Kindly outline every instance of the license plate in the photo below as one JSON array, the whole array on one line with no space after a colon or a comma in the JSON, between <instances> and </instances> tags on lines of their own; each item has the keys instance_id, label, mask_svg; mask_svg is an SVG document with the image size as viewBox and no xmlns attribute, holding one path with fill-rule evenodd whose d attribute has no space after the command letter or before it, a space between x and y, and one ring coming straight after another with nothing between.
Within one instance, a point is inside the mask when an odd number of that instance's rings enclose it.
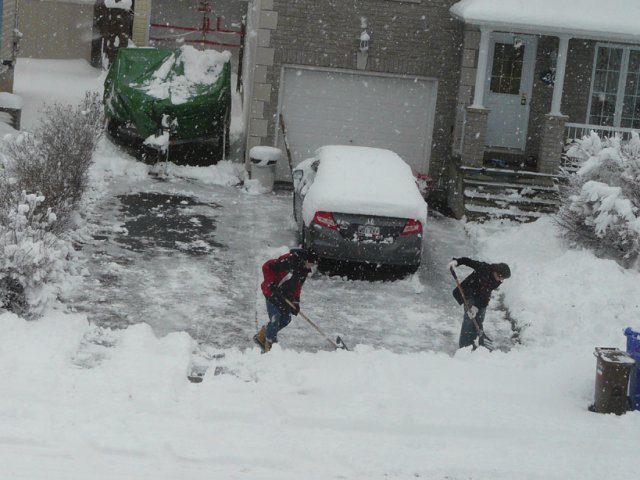
<instances>
[{"instance_id":1,"label":"license plate","mask_svg":"<svg viewBox=\"0 0 640 480\"><path fill-rule=\"evenodd\" d=\"M358 225L358 236L366 238L371 238L375 239L380 237L380 227L371 225Z\"/></svg>"}]
</instances>

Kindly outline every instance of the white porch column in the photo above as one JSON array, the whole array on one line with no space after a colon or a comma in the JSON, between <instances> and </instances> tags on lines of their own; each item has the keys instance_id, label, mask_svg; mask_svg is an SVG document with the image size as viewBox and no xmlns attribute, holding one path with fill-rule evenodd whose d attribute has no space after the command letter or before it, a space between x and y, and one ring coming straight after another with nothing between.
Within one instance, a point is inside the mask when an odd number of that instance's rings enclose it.
<instances>
[{"instance_id":1,"label":"white porch column","mask_svg":"<svg viewBox=\"0 0 640 480\"><path fill-rule=\"evenodd\" d=\"M561 105L566 68L568 50L568 46L570 38L569 36L560 36L559 39L558 55L557 56L555 77L551 109L550 115L561 116Z\"/></svg>"},{"instance_id":2,"label":"white porch column","mask_svg":"<svg viewBox=\"0 0 640 480\"><path fill-rule=\"evenodd\" d=\"M478 56L478 63L476 73L476 78L472 108L484 108L484 91L487 74L487 69L489 58L489 48L491 29L485 28L481 28L481 35Z\"/></svg>"}]
</instances>

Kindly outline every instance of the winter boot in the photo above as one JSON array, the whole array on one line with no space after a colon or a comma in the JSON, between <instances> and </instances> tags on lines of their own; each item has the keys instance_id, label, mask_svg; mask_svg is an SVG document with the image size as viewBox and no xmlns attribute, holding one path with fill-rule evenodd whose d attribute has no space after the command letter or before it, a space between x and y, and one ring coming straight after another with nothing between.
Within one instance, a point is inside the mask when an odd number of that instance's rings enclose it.
<instances>
[{"instance_id":1,"label":"winter boot","mask_svg":"<svg viewBox=\"0 0 640 480\"><path fill-rule=\"evenodd\" d=\"M270 351L271 347L271 343L266 337L266 330L265 326L262 326L258 333L253 337L255 343L261 347L263 353Z\"/></svg>"}]
</instances>

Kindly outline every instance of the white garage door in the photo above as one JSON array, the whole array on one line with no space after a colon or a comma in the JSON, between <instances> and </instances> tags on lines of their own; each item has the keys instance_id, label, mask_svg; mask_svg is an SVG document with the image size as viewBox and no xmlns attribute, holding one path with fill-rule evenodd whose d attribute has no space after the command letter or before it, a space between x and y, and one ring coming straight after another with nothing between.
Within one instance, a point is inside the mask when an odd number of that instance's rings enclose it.
<instances>
[{"instance_id":1,"label":"white garage door","mask_svg":"<svg viewBox=\"0 0 640 480\"><path fill-rule=\"evenodd\" d=\"M428 172L428 167L437 87L435 80L407 77L401 77L288 67L284 67L280 96L280 110L285 118L288 139L291 146L294 165L311 156L318 147L329 144L355 145L384 148L394 151L419 172ZM285 160L279 163L277 172L280 179L290 178ZM281 134L278 141L282 147Z\"/></svg>"}]
</instances>

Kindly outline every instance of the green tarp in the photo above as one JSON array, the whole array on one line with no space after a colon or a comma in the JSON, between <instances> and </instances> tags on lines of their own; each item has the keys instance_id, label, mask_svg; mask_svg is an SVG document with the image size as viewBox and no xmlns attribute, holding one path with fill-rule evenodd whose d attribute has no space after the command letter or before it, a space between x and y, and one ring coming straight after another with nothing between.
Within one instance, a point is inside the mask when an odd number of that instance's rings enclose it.
<instances>
[{"instance_id":1,"label":"green tarp","mask_svg":"<svg viewBox=\"0 0 640 480\"><path fill-rule=\"evenodd\" d=\"M190 46L176 49L166 48L124 48L119 50L105 80L104 98L105 112L109 120L135 127L137 136L144 139L159 132L164 113L177 121L177 130L171 134L171 141L193 141L221 139L224 135L231 109L230 64L228 52L199 51Z\"/></svg>"}]
</instances>

